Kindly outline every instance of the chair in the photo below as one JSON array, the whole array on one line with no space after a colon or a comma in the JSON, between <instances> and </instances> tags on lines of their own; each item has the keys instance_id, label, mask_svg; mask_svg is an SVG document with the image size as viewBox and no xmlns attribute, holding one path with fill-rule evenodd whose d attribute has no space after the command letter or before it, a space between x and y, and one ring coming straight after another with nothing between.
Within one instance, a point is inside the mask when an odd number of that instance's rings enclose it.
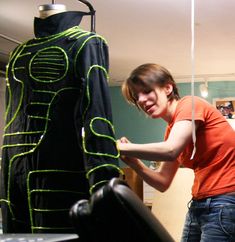
<instances>
[{"instance_id":1,"label":"chair","mask_svg":"<svg viewBox=\"0 0 235 242\"><path fill-rule=\"evenodd\" d=\"M79 237L79 241L86 242L135 242L139 241L148 242L174 242L172 238L158 220L144 204L140 199L129 187L124 181L117 178L114 178L93 194L89 200L80 200L70 209L70 215L72 222Z\"/></svg>"}]
</instances>

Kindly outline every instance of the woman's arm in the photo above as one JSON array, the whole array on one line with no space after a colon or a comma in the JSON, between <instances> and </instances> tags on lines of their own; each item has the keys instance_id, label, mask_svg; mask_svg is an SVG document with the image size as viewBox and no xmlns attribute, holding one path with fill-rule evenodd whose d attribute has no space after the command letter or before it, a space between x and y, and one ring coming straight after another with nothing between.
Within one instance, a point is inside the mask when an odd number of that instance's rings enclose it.
<instances>
[{"instance_id":1,"label":"woman's arm","mask_svg":"<svg viewBox=\"0 0 235 242\"><path fill-rule=\"evenodd\" d=\"M159 169L155 170L153 170L148 167L140 160L136 158L131 158L123 157L122 155L121 159L133 169L144 181L157 190L161 192L165 192L169 187L176 173L179 166L178 162L161 162Z\"/></svg>"},{"instance_id":2,"label":"woman's arm","mask_svg":"<svg viewBox=\"0 0 235 242\"><path fill-rule=\"evenodd\" d=\"M171 131L167 140L163 142L143 144L125 143L118 141L118 147L122 155L130 157L135 157L140 159L149 160L158 160L171 161L175 161L179 154L183 151L186 146L192 139L192 121L188 120L182 120L184 121L179 121L175 123L171 130ZM196 129L198 125L198 121L196 121Z\"/></svg>"},{"instance_id":3,"label":"woman's arm","mask_svg":"<svg viewBox=\"0 0 235 242\"><path fill-rule=\"evenodd\" d=\"M160 168L155 171L146 166L140 159L133 157L128 157L123 155L119 158L129 166L146 182L157 190L161 192L162 192L166 191L169 187L176 173L179 166L178 162L161 162ZM129 140L125 138L121 138L120 142L125 143L129 143Z\"/></svg>"}]
</instances>

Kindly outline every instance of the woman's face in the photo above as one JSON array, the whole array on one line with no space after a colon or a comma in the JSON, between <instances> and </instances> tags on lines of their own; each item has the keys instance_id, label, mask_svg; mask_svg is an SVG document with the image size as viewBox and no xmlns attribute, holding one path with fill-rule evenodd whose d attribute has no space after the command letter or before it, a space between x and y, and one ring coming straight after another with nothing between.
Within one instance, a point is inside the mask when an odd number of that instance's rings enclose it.
<instances>
[{"instance_id":1,"label":"woman's face","mask_svg":"<svg viewBox=\"0 0 235 242\"><path fill-rule=\"evenodd\" d=\"M167 115L168 109L168 95L171 93L172 87L171 85L168 85L164 87L159 87L157 86L153 88L141 86L135 86L133 91L134 91L138 106L150 117L153 118L163 118Z\"/></svg>"}]
</instances>

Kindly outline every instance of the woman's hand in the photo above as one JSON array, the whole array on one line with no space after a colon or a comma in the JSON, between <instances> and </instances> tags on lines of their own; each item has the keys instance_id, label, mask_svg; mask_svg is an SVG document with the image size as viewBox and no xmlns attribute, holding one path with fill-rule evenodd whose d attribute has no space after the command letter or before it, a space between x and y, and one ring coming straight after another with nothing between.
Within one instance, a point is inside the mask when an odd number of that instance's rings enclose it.
<instances>
[{"instance_id":1,"label":"woman's hand","mask_svg":"<svg viewBox=\"0 0 235 242\"><path fill-rule=\"evenodd\" d=\"M150 185L156 189L162 192L166 191L170 185L177 170L179 165L178 162L163 162L161 163L161 167L156 171L153 170L148 167L139 159L135 157L131 157L122 154L127 150L124 146L132 143L125 137L123 137L118 140L117 141L117 145L120 150L121 154L120 159L133 169L134 169L139 176ZM123 153L121 152L124 151Z\"/></svg>"},{"instance_id":2,"label":"woman's hand","mask_svg":"<svg viewBox=\"0 0 235 242\"><path fill-rule=\"evenodd\" d=\"M123 137L118 140L117 141L117 146L120 151L121 155L120 154L120 159L124 162L129 166L133 168L139 163L143 163L138 158L125 156L126 155L122 155L122 151L125 145L129 143L132 143L125 137Z\"/></svg>"}]
</instances>

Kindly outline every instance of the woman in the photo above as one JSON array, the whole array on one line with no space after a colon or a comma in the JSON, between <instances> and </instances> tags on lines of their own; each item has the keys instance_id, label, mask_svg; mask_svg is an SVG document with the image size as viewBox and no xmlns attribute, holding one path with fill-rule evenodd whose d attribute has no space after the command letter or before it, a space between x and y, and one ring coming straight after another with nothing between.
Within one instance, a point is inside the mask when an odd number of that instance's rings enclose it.
<instances>
[{"instance_id":1,"label":"woman","mask_svg":"<svg viewBox=\"0 0 235 242\"><path fill-rule=\"evenodd\" d=\"M235 241L235 132L219 111L203 99L196 97L186 96L180 99L176 84L168 70L161 66L156 64L145 64L136 68L122 86L122 92L127 101L146 113L151 118L161 118L168 123L165 134L165 138L163 142L143 144L134 144L128 141L127 137L122 137L118 142L118 147L121 153L121 159L132 168L150 185L162 192L166 191L170 185L179 167L182 166L190 168L194 170L195 178L192 190L192 199L186 219L182 237L182 242L190 241L197 242ZM160 169L156 172L144 165L140 159L162 161ZM195 142L196 153L193 155L194 144L192 140L192 133L194 126L192 120L192 100L194 100L194 115L196 135L196 144Z\"/></svg>"}]
</instances>

